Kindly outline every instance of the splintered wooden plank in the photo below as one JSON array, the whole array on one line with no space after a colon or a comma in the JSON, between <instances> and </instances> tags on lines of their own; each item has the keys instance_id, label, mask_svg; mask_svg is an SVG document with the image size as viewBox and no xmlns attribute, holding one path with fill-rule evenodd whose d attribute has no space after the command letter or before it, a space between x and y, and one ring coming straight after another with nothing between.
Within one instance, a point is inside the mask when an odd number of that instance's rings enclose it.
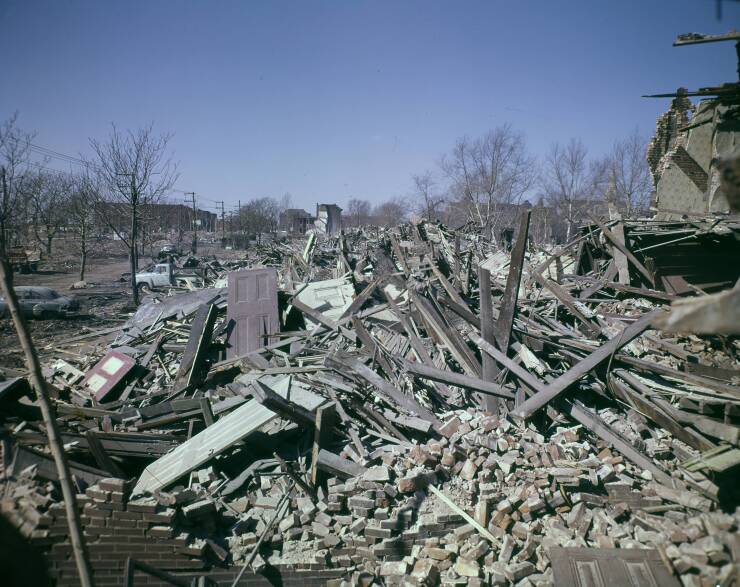
<instances>
[{"instance_id":1,"label":"splintered wooden plank","mask_svg":"<svg viewBox=\"0 0 740 587\"><path fill-rule=\"evenodd\" d=\"M479 280L480 315L481 333L483 339L491 344L495 343L495 328L493 314L493 304L491 295L490 272L484 268L479 266L478 272ZM491 356L484 353L482 355L482 379L489 382L494 382L499 371L495 362ZM488 412L498 413L498 402L497 398L490 396L483 397L483 406Z\"/></svg>"},{"instance_id":2,"label":"splintered wooden plank","mask_svg":"<svg viewBox=\"0 0 740 587\"><path fill-rule=\"evenodd\" d=\"M597 279L595 283L580 292L579 297L581 299L587 299L589 298L602 289L613 280L617 273L617 267L613 259L610 259L607 267L602 277Z\"/></svg>"},{"instance_id":3,"label":"splintered wooden plank","mask_svg":"<svg viewBox=\"0 0 740 587\"><path fill-rule=\"evenodd\" d=\"M498 318L495 325L494 335L497 346L506 354L508 349L515 315L526 250L531 211L521 213L519 231L516 242L512 250L508 276ZM484 339L491 343L494 343L484 335Z\"/></svg>"},{"instance_id":4,"label":"splintered wooden plank","mask_svg":"<svg viewBox=\"0 0 740 587\"><path fill-rule=\"evenodd\" d=\"M276 413L252 399L191 438L172 451L146 467L139 479L133 493L137 495L164 488L182 476L200 467L209 460L278 417ZM314 410L326 400L311 392L289 376L280 379L264 377L260 380L270 386L273 391L308 410Z\"/></svg>"},{"instance_id":5,"label":"splintered wooden plank","mask_svg":"<svg viewBox=\"0 0 740 587\"><path fill-rule=\"evenodd\" d=\"M314 321L331 330L336 330L339 326L337 322L325 316L319 311L298 300L296 297L290 302L294 307L302 312L306 316L310 318Z\"/></svg>"},{"instance_id":6,"label":"splintered wooden plank","mask_svg":"<svg viewBox=\"0 0 740 587\"><path fill-rule=\"evenodd\" d=\"M537 273L535 276L536 281L551 292L569 311L588 331L592 336L596 337L601 334L601 330L588 319L576 304L574 299L564 287L547 278Z\"/></svg>"},{"instance_id":7,"label":"splintered wooden plank","mask_svg":"<svg viewBox=\"0 0 740 587\"><path fill-rule=\"evenodd\" d=\"M507 399L514 399L514 394L507 389L496 383L485 381L485 380L454 372L442 370L418 363L405 362L404 366L407 371L419 377L441 382L490 395Z\"/></svg>"},{"instance_id":8,"label":"splintered wooden plank","mask_svg":"<svg viewBox=\"0 0 740 587\"><path fill-rule=\"evenodd\" d=\"M125 476L117 465L106 452L102 444L96 436L96 432L92 430L88 430L85 434L88 443L88 447L100 468L110 473L112 477L124 479L127 477Z\"/></svg>"},{"instance_id":9,"label":"splintered wooden plank","mask_svg":"<svg viewBox=\"0 0 740 587\"><path fill-rule=\"evenodd\" d=\"M330 474L344 479L348 478L361 476L367 469L361 465L353 462L327 450L321 449L318 454L317 463L318 468Z\"/></svg>"},{"instance_id":10,"label":"splintered wooden plank","mask_svg":"<svg viewBox=\"0 0 740 587\"><path fill-rule=\"evenodd\" d=\"M277 291L277 272L271 268L247 269L228 273L228 299L227 318L233 329L230 334L227 355L228 359L244 356L276 341L267 334L279 332L280 327L278 314Z\"/></svg>"},{"instance_id":11,"label":"splintered wooden plank","mask_svg":"<svg viewBox=\"0 0 740 587\"><path fill-rule=\"evenodd\" d=\"M556 403L557 409L563 413L568 415L615 448L628 459L640 467L651 472L656 481L670 487L672 483L670 475L660 468L647 456L636 449L633 443L628 440L603 420L600 416L579 403L563 400Z\"/></svg>"},{"instance_id":12,"label":"splintered wooden plank","mask_svg":"<svg viewBox=\"0 0 740 587\"><path fill-rule=\"evenodd\" d=\"M618 271L618 279L619 283L630 286L629 265L627 257L619 247L615 246L612 249L612 256ZM612 232L617 241L624 247L626 245L624 227L623 223L619 222L614 228Z\"/></svg>"},{"instance_id":13,"label":"splintered wooden plank","mask_svg":"<svg viewBox=\"0 0 740 587\"><path fill-rule=\"evenodd\" d=\"M554 585L567 585L573 587L680 587L681 583L674 577L666 566L658 550L650 549L563 548L553 547L548 550L552 566Z\"/></svg>"},{"instance_id":14,"label":"splintered wooden plank","mask_svg":"<svg viewBox=\"0 0 740 587\"><path fill-rule=\"evenodd\" d=\"M463 307L467 308L467 304L457 291L455 287L450 283L439 269L433 259L430 266L437 279L443 287L450 298Z\"/></svg>"},{"instance_id":15,"label":"splintered wooden plank","mask_svg":"<svg viewBox=\"0 0 740 587\"><path fill-rule=\"evenodd\" d=\"M410 344L419 361L428 366L434 366L432 358L421 340L418 336L409 318L396 303L388 293L383 291L389 306L400 322L408 338ZM451 396L451 392L447 386L438 382L434 387L443 397L448 398Z\"/></svg>"},{"instance_id":16,"label":"splintered wooden plank","mask_svg":"<svg viewBox=\"0 0 740 587\"><path fill-rule=\"evenodd\" d=\"M263 406L282 416L295 422L302 426L310 429L314 427L316 417L313 412L285 398L274 391L267 385L259 381L255 381L250 387L253 397L259 401Z\"/></svg>"},{"instance_id":17,"label":"splintered wooden plank","mask_svg":"<svg viewBox=\"0 0 740 587\"><path fill-rule=\"evenodd\" d=\"M382 352L375 340L359 318L352 316L352 322L356 336L360 341L364 347L368 349L369 353L382 369L389 378L393 377L395 372L388 360Z\"/></svg>"},{"instance_id":18,"label":"splintered wooden plank","mask_svg":"<svg viewBox=\"0 0 740 587\"><path fill-rule=\"evenodd\" d=\"M619 237L612 232L605 224L596 218L592 218L601 229L604 235L620 252L624 254L627 258L646 279L654 289L655 286L655 280L654 276L635 256L627 247L625 243L620 241Z\"/></svg>"},{"instance_id":19,"label":"splintered wooden plank","mask_svg":"<svg viewBox=\"0 0 740 587\"><path fill-rule=\"evenodd\" d=\"M377 389L391 402L437 425L441 424L438 418L430 411L419 403L413 396L405 394L389 382L378 375L375 371L368 367L356 357L339 353L326 357L325 362L328 366L339 370L348 369Z\"/></svg>"},{"instance_id":20,"label":"splintered wooden plank","mask_svg":"<svg viewBox=\"0 0 740 587\"><path fill-rule=\"evenodd\" d=\"M676 437L697 450L707 450L715 447L715 445L688 427L681 424L680 411L672 406L630 373L621 369L616 369L610 374L609 385L613 392L657 424L670 432ZM620 380L610 376L613 374L624 380L629 385L623 385Z\"/></svg>"},{"instance_id":21,"label":"splintered wooden plank","mask_svg":"<svg viewBox=\"0 0 740 587\"><path fill-rule=\"evenodd\" d=\"M340 321L345 318L351 316L361 308L370 298L377 287L382 282L383 278L381 275L381 277L373 280L360 292L342 314L339 318Z\"/></svg>"},{"instance_id":22,"label":"splintered wooden plank","mask_svg":"<svg viewBox=\"0 0 740 587\"><path fill-rule=\"evenodd\" d=\"M205 377L203 370L203 365L209 349L217 312L215 305L211 304L204 304L198 310L192 323L189 338L178 371L175 382L175 388L180 389L201 383Z\"/></svg>"},{"instance_id":23,"label":"splintered wooden plank","mask_svg":"<svg viewBox=\"0 0 740 587\"><path fill-rule=\"evenodd\" d=\"M37 466L36 474L43 479L58 481L59 479L57 470L53 459L50 455L22 446L17 446L14 452L13 457L10 474L18 475L22 471L31 466ZM68 460L69 471L73 477L77 477L89 485L93 485L103 478L111 475L106 471Z\"/></svg>"},{"instance_id":24,"label":"splintered wooden plank","mask_svg":"<svg viewBox=\"0 0 740 587\"><path fill-rule=\"evenodd\" d=\"M312 459L310 471L310 481L312 486L316 488L318 477L319 455L323 446L327 445L332 435L332 430L338 419L336 404L332 402L317 409L316 413L315 422L314 440L312 450Z\"/></svg>"},{"instance_id":25,"label":"splintered wooden plank","mask_svg":"<svg viewBox=\"0 0 740 587\"><path fill-rule=\"evenodd\" d=\"M660 309L655 309L640 318L628 326L620 333L602 345L574 366L523 403L512 413L522 419L527 418L579 381L591 371L606 361L618 350L640 335L650 327L652 320L664 311Z\"/></svg>"},{"instance_id":26,"label":"splintered wooden plank","mask_svg":"<svg viewBox=\"0 0 740 587\"><path fill-rule=\"evenodd\" d=\"M469 376L480 377L481 373L481 366L474 354L468 347L465 342L457 331L446 324L437 310L427 299L413 291L410 291L411 298L428 327L443 341L452 355L466 372Z\"/></svg>"}]
</instances>

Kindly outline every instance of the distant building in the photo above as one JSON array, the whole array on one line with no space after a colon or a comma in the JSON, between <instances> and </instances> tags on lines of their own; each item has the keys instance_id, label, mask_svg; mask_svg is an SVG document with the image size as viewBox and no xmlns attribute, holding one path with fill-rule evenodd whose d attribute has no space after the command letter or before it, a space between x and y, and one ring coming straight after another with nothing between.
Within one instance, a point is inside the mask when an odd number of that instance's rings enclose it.
<instances>
[{"instance_id":1,"label":"distant building","mask_svg":"<svg viewBox=\"0 0 740 587\"><path fill-rule=\"evenodd\" d=\"M294 234L305 234L308 230L312 228L316 219L303 209L286 209L280 213L279 220L279 230Z\"/></svg>"},{"instance_id":2,"label":"distant building","mask_svg":"<svg viewBox=\"0 0 740 587\"><path fill-rule=\"evenodd\" d=\"M334 204L317 204L316 218L314 222L314 226L317 232L330 235L339 233L342 229L341 216L342 209L338 206Z\"/></svg>"},{"instance_id":3,"label":"distant building","mask_svg":"<svg viewBox=\"0 0 740 587\"><path fill-rule=\"evenodd\" d=\"M142 228L149 232L189 231L193 229L194 212L192 208L183 204L174 204L163 203L159 204L141 204L138 211ZM97 205L98 216L101 221L100 230L105 233L110 227L108 223L113 224L116 231L127 234L130 227L130 208L124 204L104 202ZM216 230L217 220L217 214L197 208L197 226L199 231L212 232Z\"/></svg>"}]
</instances>

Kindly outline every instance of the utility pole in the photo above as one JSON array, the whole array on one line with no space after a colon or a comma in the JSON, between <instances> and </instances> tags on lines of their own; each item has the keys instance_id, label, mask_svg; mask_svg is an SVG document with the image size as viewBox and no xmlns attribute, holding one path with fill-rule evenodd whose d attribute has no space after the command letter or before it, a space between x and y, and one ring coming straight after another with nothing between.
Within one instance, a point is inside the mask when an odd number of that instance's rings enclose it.
<instances>
[{"instance_id":1,"label":"utility pole","mask_svg":"<svg viewBox=\"0 0 740 587\"><path fill-rule=\"evenodd\" d=\"M216 203L220 205L221 214L222 242L222 249L225 245L225 220L224 201L221 201Z\"/></svg>"},{"instance_id":2,"label":"utility pole","mask_svg":"<svg viewBox=\"0 0 740 587\"><path fill-rule=\"evenodd\" d=\"M192 251L194 254L197 253L197 225L198 223L196 205L195 192L185 192L186 197L188 195L192 197L193 219L193 226L194 234L192 244Z\"/></svg>"},{"instance_id":3,"label":"utility pole","mask_svg":"<svg viewBox=\"0 0 740 587\"><path fill-rule=\"evenodd\" d=\"M238 203L238 212L237 210L238 218L238 224L239 236L236 242L241 246L241 233L243 232L243 228L241 210L241 201L239 198ZM235 248L237 248L237 246L235 243Z\"/></svg>"}]
</instances>

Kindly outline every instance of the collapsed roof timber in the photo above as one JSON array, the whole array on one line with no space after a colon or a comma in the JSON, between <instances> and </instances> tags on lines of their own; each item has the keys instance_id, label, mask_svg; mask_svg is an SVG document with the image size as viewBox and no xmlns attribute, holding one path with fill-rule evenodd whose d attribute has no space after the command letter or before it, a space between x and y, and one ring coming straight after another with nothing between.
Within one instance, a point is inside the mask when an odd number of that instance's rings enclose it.
<instances>
[{"instance_id":1,"label":"collapsed roof timber","mask_svg":"<svg viewBox=\"0 0 740 587\"><path fill-rule=\"evenodd\" d=\"M500 585L597 584L664 585L730 585L738 581L738 473L740 433L738 271L740 221L731 214L705 216L693 209L691 219L638 220L594 219L566 247L537 248L528 239L530 212L522 212L511 251L498 250L480 235L425 222L390 228L368 228L254 246L240 262L201 258L204 286L182 294L169 286L157 289L124 325L75 337L46 369L75 485L95 581L116 584L143 571L171 584L235 584L256 572L276 583L301 583ZM56 585L78 584L66 521L41 419L27 381L21 377L0 382L3 425L3 513L45 554ZM677 177L668 169L687 163L680 157L661 166L663 177ZM663 156L672 157L686 144L677 138Z\"/></svg>"}]
</instances>

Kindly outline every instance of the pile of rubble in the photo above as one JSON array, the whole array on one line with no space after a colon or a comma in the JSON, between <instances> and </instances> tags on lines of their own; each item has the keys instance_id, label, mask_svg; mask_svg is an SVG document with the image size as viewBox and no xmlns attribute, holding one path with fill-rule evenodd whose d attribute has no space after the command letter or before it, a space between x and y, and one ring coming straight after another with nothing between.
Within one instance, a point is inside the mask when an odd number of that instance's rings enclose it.
<instances>
[{"instance_id":1,"label":"pile of rubble","mask_svg":"<svg viewBox=\"0 0 740 587\"><path fill-rule=\"evenodd\" d=\"M424 222L391 229L365 228L336 237L270 244L234 266L211 261L209 286L150 297L125 325L78 336L44 373L55 394L57 418L79 494L78 502L95 582L117 584L131 565L228 584L251 573L307 584L314 580L356 584L497 585L603 584L624 580L636 585L738 585L740 548L737 474L740 458L738 339L725 334L737 326L724 298L737 299L738 267L714 261L716 253L737 250L740 224L731 220L686 222L614 221L587 226L571 244L540 249L527 240L529 213L524 213L511 251L501 251L479 234ZM44 428L25 379L0 381L3 440L3 514L45 553L56 584L75 584L77 577L53 461L46 451Z\"/></svg>"}]
</instances>

